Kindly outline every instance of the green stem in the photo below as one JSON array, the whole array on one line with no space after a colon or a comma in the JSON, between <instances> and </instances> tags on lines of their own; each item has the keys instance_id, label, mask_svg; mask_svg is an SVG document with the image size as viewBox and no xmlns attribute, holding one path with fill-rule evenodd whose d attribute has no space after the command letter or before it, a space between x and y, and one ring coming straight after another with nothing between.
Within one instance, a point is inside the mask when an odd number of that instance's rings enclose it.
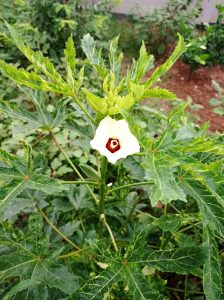
<instances>
[{"instance_id":1,"label":"green stem","mask_svg":"<svg viewBox=\"0 0 224 300\"><path fill-rule=\"evenodd\" d=\"M146 154L146 152L142 152L133 154L135 156L145 156Z\"/></svg>"},{"instance_id":2,"label":"green stem","mask_svg":"<svg viewBox=\"0 0 224 300\"><path fill-rule=\"evenodd\" d=\"M160 249L164 250L166 246L170 240L172 236L172 234L171 233L167 233L167 236L165 240L165 236L164 233L161 239L161 244Z\"/></svg>"},{"instance_id":3,"label":"green stem","mask_svg":"<svg viewBox=\"0 0 224 300\"><path fill-rule=\"evenodd\" d=\"M192 224L176 232L177 234L178 232L178 234L190 229L194 227L198 227L196 226L202 223L200 222L202 221L198 222L194 224Z\"/></svg>"},{"instance_id":4,"label":"green stem","mask_svg":"<svg viewBox=\"0 0 224 300\"><path fill-rule=\"evenodd\" d=\"M172 235L170 234L168 234L168 236L165 240L165 233L163 230L162 233L161 240L160 249L164 249L166 245L169 241ZM164 205L163 214L164 216L167 215L167 205Z\"/></svg>"},{"instance_id":5,"label":"green stem","mask_svg":"<svg viewBox=\"0 0 224 300\"><path fill-rule=\"evenodd\" d=\"M109 225L106 220L106 218L104 214L101 214L100 216L100 220L106 227L108 231L113 245L116 252L118 252L118 248L115 240L111 229Z\"/></svg>"},{"instance_id":6,"label":"green stem","mask_svg":"<svg viewBox=\"0 0 224 300\"><path fill-rule=\"evenodd\" d=\"M143 212L135 208L133 209L140 214L147 216L153 219L154 220L158 219L157 218L150 214L145 212ZM131 206L127 205L127 207L131 208Z\"/></svg>"},{"instance_id":7,"label":"green stem","mask_svg":"<svg viewBox=\"0 0 224 300\"><path fill-rule=\"evenodd\" d=\"M137 196L132 207L126 221L126 226L127 224L130 219L132 214L135 210L136 207L138 203L138 198Z\"/></svg>"},{"instance_id":8,"label":"green stem","mask_svg":"<svg viewBox=\"0 0 224 300\"><path fill-rule=\"evenodd\" d=\"M84 181L79 180L77 181L61 181L62 184L83 184L94 185L98 186L99 184L98 182L92 181L88 181L82 180Z\"/></svg>"},{"instance_id":9,"label":"green stem","mask_svg":"<svg viewBox=\"0 0 224 300\"><path fill-rule=\"evenodd\" d=\"M36 206L37 210L38 210L45 220L59 236L61 236L63 240L64 240L71 245L71 246L80 251L81 250L83 249L80 248L68 238L54 225L43 211L37 204Z\"/></svg>"},{"instance_id":10,"label":"green stem","mask_svg":"<svg viewBox=\"0 0 224 300\"><path fill-rule=\"evenodd\" d=\"M100 169L101 174L101 178L100 193L99 211L99 219L101 215L104 214L105 205L105 201L106 183L106 176L108 163L107 158L103 156L101 162L101 171ZM102 222L100 222L99 225L99 232L101 236L102 234Z\"/></svg>"},{"instance_id":11,"label":"green stem","mask_svg":"<svg viewBox=\"0 0 224 300\"><path fill-rule=\"evenodd\" d=\"M165 288L172 291L183 292L184 294L185 290L174 288L167 287ZM200 295L204 295L204 293L202 292L191 291L187 290L187 293L196 294Z\"/></svg>"},{"instance_id":12,"label":"green stem","mask_svg":"<svg viewBox=\"0 0 224 300\"><path fill-rule=\"evenodd\" d=\"M151 184L153 183L152 179L151 181L139 182L128 184L122 186L116 187L108 191L108 194L112 193L118 190L127 188L132 187L138 186L142 186L146 185Z\"/></svg>"},{"instance_id":13,"label":"green stem","mask_svg":"<svg viewBox=\"0 0 224 300\"><path fill-rule=\"evenodd\" d=\"M80 108L92 123L93 123L96 127L97 123L89 113L86 109L81 103L77 97L75 96L77 95L72 95L72 97Z\"/></svg>"},{"instance_id":14,"label":"green stem","mask_svg":"<svg viewBox=\"0 0 224 300\"><path fill-rule=\"evenodd\" d=\"M167 205L165 203L164 208L164 216L168 215L167 214Z\"/></svg>"},{"instance_id":15,"label":"green stem","mask_svg":"<svg viewBox=\"0 0 224 300\"><path fill-rule=\"evenodd\" d=\"M85 250L86 249L81 249L79 250L73 251L66 254L62 255L57 258L62 259L64 259L72 256L76 256L80 254L81 252Z\"/></svg>"},{"instance_id":16,"label":"green stem","mask_svg":"<svg viewBox=\"0 0 224 300\"><path fill-rule=\"evenodd\" d=\"M178 210L175 206L170 203L169 204L177 213L181 214L180 210Z\"/></svg>"},{"instance_id":17,"label":"green stem","mask_svg":"<svg viewBox=\"0 0 224 300\"><path fill-rule=\"evenodd\" d=\"M87 250L84 248L74 251L72 251L63 255L62 255L57 258L61 259L65 259L68 258L72 256L76 256L83 252L84 252Z\"/></svg>"},{"instance_id":18,"label":"green stem","mask_svg":"<svg viewBox=\"0 0 224 300\"><path fill-rule=\"evenodd\" d=\"M105 184L106 179L106 175L108 162L106 157L103 156L101 162L101 178L100 193L100 197L99 210L99 214L105 213L104 212L104 202L105 198L106 182Z\"/></svg>"},{"instance_id":19,"label":"green stem","mask_svg":"<svg viewBox=\"0 0 224 300\"><path fill-rule=\"evenodd\" d=\"M39 141L42 141L46 136L47 138L48 134L42 134L39 138L38 137L32 145L32 149L33 148L39 143L41 142Z\"/></svg>"},{"instance_id":20,"label":"green stem","mask_svg":"<svg viewBox=\"0 0 224 300\"><path fill-rule=\"evenodd\" d=\"M76 167L72 162L63 149L57 140L53 132L51 131L50 133L53 140L58 148L64 156L72 168L78 176L82 181L85 181L83 177L79 171ZM88 184L86 184L86 186L96 203L98 206L99 201L98 200L91 189L90 188Z\"/></svg>"}]
</instances>

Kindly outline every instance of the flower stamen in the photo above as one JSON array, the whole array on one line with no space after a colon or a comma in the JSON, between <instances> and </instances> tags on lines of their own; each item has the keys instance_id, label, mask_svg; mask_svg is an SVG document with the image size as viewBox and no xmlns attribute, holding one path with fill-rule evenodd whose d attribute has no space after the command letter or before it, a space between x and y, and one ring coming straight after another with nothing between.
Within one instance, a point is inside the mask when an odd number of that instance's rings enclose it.
<instances>
[{"instance_id":1,"label":"flower stamen","mask_svg":"<svg viewBox=\"0 0 224 300\"><path fill-rule=\"evenodd\" d=\"M119 139L115 138L109 138L106 144L106 148L112 153L114 153L118 151L121 147L120 146Z\"/></svg>"}]
</instances>

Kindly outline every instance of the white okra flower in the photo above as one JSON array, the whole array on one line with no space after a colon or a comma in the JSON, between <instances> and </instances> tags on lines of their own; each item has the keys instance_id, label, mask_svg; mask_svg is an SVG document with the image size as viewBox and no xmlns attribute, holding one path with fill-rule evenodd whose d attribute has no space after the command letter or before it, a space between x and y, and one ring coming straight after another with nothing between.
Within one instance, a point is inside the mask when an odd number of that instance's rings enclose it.
<instances>
[{"instance_id":1,"label":"white okra flower","mask_svg":"<svg viewBox=\"0 0 224 300\"><path fill-rule=\"evenodd\" d=\"M109 162L115 164L117 160L121 158L125 158L129 155L140 152L140 146L135 136L131 133L129 129L128 124L125 120L121 120L117 121L108 116L107 115L100 123L97 129L96 128L96 133L94 139L90 141L91 147L99 151L102 155L106 156Z\"/></svg>"}]
</instances>

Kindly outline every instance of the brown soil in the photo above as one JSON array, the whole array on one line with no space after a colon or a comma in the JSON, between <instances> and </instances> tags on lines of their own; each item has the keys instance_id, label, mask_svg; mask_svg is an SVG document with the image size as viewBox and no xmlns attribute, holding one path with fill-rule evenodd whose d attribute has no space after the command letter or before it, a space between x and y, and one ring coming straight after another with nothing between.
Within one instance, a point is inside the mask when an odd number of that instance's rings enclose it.
<instances>
[{"instance_id":1,"label":"brown soil","mask_svg":"<svg viewBox=\"0 0 224 300\"><path fill-rule=\"evenodd\" d=\"M193 114L198 114L200 118L198 122L201 124L207 121L211 122L210 123L210 130L215 131L224 132L224 117L218 115L213 113L213 108L209 104L210 99L213 97L219 97L212 85L210 80L216 80L224 89L224 66L202 67L197 70L190 76L190 70L189 66L185 64L181 61L178 61L171 69L168 74L163 81L162 86L167 88L172 91L176 94L178 98L185 99L189 96L191 97L194 103L199 104L204 107Z\"/></svg>"}]
</instances>

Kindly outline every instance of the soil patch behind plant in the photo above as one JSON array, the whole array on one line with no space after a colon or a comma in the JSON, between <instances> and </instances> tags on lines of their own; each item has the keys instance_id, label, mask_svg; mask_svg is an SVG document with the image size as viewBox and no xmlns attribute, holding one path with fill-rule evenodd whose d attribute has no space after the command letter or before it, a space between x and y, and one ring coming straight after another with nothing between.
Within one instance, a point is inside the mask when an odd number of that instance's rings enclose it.
<instances>
[{"instance_id":1,"label":"soil patch behind plant","mask_svg":"<svg viewBox=\"0 0 224 300\"><path fill-rule=\"evenodd\" d=\"M163 80L161 86L166 88L174 92L177 96L177 97L185 100L189 95L192 99L193 103L202 105L203 108L192 114L198 114L200 118L198 122L201 124L207 121L211 122L210 123L210 130L224 132L224 117L218 115L213 112L213 107L210 106L209 102L211 98L218 98L219 96L212 85L212 79L218 82L223 89L224 87L224 66L202 67L190 74L190 67L181 61L177 61L175 65L171 69L168 74Z\"/></svg>"}]
</instances>

